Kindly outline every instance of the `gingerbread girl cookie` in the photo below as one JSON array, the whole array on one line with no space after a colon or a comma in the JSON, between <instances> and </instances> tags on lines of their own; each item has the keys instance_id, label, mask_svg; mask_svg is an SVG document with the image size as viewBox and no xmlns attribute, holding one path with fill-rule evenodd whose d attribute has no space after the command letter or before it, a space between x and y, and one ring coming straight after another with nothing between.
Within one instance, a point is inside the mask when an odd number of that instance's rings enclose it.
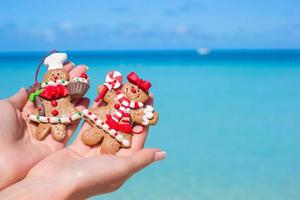
<instances>
[{"instance_id":1,"label":"gingerbread girl cookie","mask_svg":"<svg viewBox=\"0 0 300 200\"><path fill-rule=\"evenodd\" d=\"M136 132L134 127L139 126L145 127L150 125L154 125L158 120L158 113L154 111L153 107L149 105L145 105L149 98L149 94L148 91L151 86L150 82L139 78L136 73L132 72L127 76L128 82L122 85L122 75L117 71L112 71L107 74L106 81L103 85L98 85L98 90L99 96L94 100L98 103L101 99L105 105L90 109L91 110L86 109L82 111L83 114L88 121L93 127L83 132L81 138L84 144L91 146L98 144L101 146L100 151L105 154L116 154L120 148L128 148L131 146L132 134L138 134L143 131Z\"/></svg>"},{"instance_id":2,"label":"gingerbread girl cookie","mask_svg":"<svg viewBox=\"0 0 300 200\"><path fill-rule=\"evenodd\" d=\"M67 59L67 54L63 53L53 53L44 59L44 65L49 68L44 77L43 82L36 84L28 90L30 100L36 104L37 110L35 114L28 115L30 120L39 123L35 135L38 140L42 140L46 138L47 135L51 133L52 137L57 141L63 141L66 136L66 126L82 118L83 117L80 111L78 111L72 103L71 100L80 98L84 96L89 88L88 78L86 74L82 74L81 77L76 77L69 81L69 73L63 69L63 64Z\"/></svg>"}]
</instances>

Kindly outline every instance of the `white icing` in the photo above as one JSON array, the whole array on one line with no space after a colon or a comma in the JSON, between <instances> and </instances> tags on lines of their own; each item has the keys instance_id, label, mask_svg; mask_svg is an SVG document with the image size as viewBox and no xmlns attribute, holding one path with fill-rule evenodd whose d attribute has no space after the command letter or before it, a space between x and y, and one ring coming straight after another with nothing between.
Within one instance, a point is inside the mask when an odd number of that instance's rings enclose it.
<instances>
[{"instance_id":1,"label":"white icing","mask_svg":"<svg viewBox=\"0 0 300 200\"><path fill-rule=\"evenodd\" d=\"M116 115L121 118L122 117L122 113L121 113L117 111L118 112L115 112Z\"/></svg>"},{"instance_id":2,"label":"white icing","mask_svg":"<svg viewBox=\"0 0 300 200\"><path fill-rule=\"evenodd\" d=\"M121 142L124 140L123 136L119 134L116 136L116 139Z\"/></svg>"},{"instance_id":3,"label":"white icing","mask_svg":"<svg viewBox=\"0 0 300 200\"><path fill-rule=\"evenodd\" d=\"M109 90L114 89L115 89L119 88L122 84L122 83L118 81L119 80L115 78L120 77L122 77L121 73L117 71L111 71L113 72L109 72L106 77L104 85L106 85L107 86ZM115 81L116 79L116 82L113 81Z\"/></svg>"},{"instance_id":4,"label":"white icing","mask_svg":"<svg viewBox=\"0 0 300 200\"><path fill-rule=\"evenodd\" d=\"M57 79L55 83L54 81L44 82L42 83L41 87L44 88L48 86L52 86L63 85L65 86L69 84L69 82L65 80L59 79L58 80Z\"/></svg>"},{"instance_id":5,"label":"white icing","mask_svg":"<svg viewBox=\"0 0 300 200\"><path fill-rule=\"evenodd\" d=\"M145 105L141 102L138 102L138 105L140 108L144 106Z\"/></svg>"},{"instance_id":6,"label":"white icing","mask_svg":"<svg viewBox=\"0 0 300 200\"><path fill-rule=\"evenodd\" d=\"M71 82L79 82L88 83L88 80L84 78L80 77L76 77L72 79Z\"/></svg>"},{"instance_id":7,"label":"white icing","mask_svg":"<svg viewBox=\"0 0 300 200\"><path fill-rule=\"evenodd\" d=\"M109 132L110 135L114 135L116 132L116 130L112 129L110 129Z\"/></svg>"},{"instance_id":8,"label":"white icing","mask_svg":"<svg viewBox=\"0 0 300 200\"><path fill-rule=\"evenodd\" d=\"M126 101L122 101L121 103L126 107L130 106L128 105L130 104Z\"/></svg>"},{"instance_id":9,"label":"white icing","mask_svg":"<svg viewBox=\"0 0 300 200\"><path fill-rule=\"evenodd\" d=\"M102 121L100 120L98 120L94 123L96 123L96 125L100 127L102 123Z\"/></svg>"},{"instance_id":10,"label":"white icing","mask_svg":"<svg viewBox=\"0 0 300 200\"><path fill-rule=\"evenodd\" d=\"M123 140L122 144L126 147L129 147L130 145L129 141L127 140Z\"/></svg>"},{"instance_id":11,"label":"white icing","mask_svg":"<svg viewBox=\"0 0 300 200\"><path fill-rule=\"evenodd\" d=\"M154 108L151 106L149 105L148 104L144 110L144 114L142 118L143 119L143 123L142 124L146 126L149 125L149 121L151 118L152 120L154 116L153 111L154 113Z\"/></svg>"},{"instance_id":12,"label":"white icing","mask_svg":"<svg viewBox=\"0 0 300 200\"><path fill-rule=\"evenodd\" d=\"M45 66L48 67L48 70L59 69L63 69L63 64L67 59L68 58L66 53L54 53L50 55L45 58L44 63Z\"/></svg>"},{"instance_id":13,"label":"white icing","mask_svg":"<svg viewBox=\"0 0 300 200\"><path fill-rule=\"evenodd\" d=\"M34 115L32 114L27 117L32 121L46 123L56 124L57 123L68 124L72 122L82 118L82 115L80 113L76 113L70 116L58 117L49 117ZM71 121L70 119L71 117ZM49 118L49 122L48 120Z\"/></svg>"}]
</instances>

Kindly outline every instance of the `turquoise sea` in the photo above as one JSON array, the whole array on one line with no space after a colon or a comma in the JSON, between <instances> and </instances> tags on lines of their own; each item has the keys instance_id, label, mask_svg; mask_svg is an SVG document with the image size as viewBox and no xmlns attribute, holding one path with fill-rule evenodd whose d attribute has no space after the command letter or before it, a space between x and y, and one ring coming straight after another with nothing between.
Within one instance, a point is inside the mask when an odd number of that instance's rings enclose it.
<instances>
[{"instance_id":1,"label":"turquoise sea","mask_svg":"<svg viewBox=\"0 0 300 200\"><path fill-rule=\"evenodd\" d=\"M90 67L89 74L92 86L88 93L89 98L94 99L96 86L104 81L105 74L112 69L120 70L124 75L131 71L136 71L142 78L151 80L155 97L155 106L160 114L160 120L157 126L151 128L146 147L159 147L167 152L167 159L151 166L138 174L131 179L117 192L99 197L93 199L108 199L179 200L183 199L224 200L240 199L245 200L262 200L266 199L279 200L300 200L300 50L213 50L210 54L201 56L194 50L189 51L141 51L69 52L70 59L77 64L85 63ZM0 97L4 98L10 96L23 86L27 86L32 83L36 67L45 52L31 52L27 53L0 53ZM41 73L46 70L42 68Z\"/></svg>"}]
</instances>

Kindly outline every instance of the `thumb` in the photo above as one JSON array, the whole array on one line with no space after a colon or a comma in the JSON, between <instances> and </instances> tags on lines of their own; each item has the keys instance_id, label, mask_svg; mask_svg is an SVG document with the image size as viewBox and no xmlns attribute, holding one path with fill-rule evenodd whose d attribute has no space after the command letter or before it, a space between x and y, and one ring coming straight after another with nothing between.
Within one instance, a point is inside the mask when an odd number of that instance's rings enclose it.
<instances>
[{"instance_id":1,"label":"thumb","mask_svg":"<svg viewBox=\"0 0 300 200\"><path fill-rule=\"evenodd\" d=\"M152 163L156 161L159 161L165 159L166 155L166 152L162 151L159 149L143 149L139 151L138 151L132 155L131 155L129 160L131 169L134 170L131 172L135 173L140 170L144 168Z\"/></svg>"},{"instance_id":2,"label":"thumb","mask_svg":"<svg viewBox=\"0 0 300 200\"><path fill-rule=\"evenodd\" d=\"M28 99L28 95L25 88L21 88L15 95L11 96L8 100L15 108L21 110L23 108L26 103Z\"/></svg>"}]
</instances>

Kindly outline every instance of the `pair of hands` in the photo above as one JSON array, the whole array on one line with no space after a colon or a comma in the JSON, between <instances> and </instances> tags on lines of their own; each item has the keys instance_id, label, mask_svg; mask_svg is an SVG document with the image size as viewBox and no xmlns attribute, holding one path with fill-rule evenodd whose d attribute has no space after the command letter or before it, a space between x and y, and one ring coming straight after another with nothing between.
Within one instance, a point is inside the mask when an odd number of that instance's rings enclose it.
<instances>
[{"instance_id":1,"label":"pair of hands","mask_svg":"<svg viewBox=\"0 0 300 200\"><path fill-rule=\"evenodd\" d=\"M71 145L66 146L68 141L77 128L78 124L71 125L67 127L67 138L62 144L52 139L50 134L44 141L35 140L34 136L37 126L27 121L27 113L33 113L35 108L34 104L28 100L28 96L24 87L16 94L8 99L0 100L0 111L2 114L0 121L0 182L0 199L15 199L19 198L26 199L53 199L54 195L56 199L83 199L98 194L108 193L116 190L131 176L138 171L155 161L161 160L165 158L165 153L158 149L143 149L147 134L146 130L142 133L133 137L130 149L122 149L115 155L100 155L98 147L92 148L84 145L80 140L80 136L83 131L91 127L86 121L81 128L78 136ZM87 67L83 65L75 66L70 63L64 66L64 69L70 73L70 78L75 77L87 71ZM88 107L89 99L84 98L76 102L77 109L81 110Z\"/></svg>"}]
</instances>

